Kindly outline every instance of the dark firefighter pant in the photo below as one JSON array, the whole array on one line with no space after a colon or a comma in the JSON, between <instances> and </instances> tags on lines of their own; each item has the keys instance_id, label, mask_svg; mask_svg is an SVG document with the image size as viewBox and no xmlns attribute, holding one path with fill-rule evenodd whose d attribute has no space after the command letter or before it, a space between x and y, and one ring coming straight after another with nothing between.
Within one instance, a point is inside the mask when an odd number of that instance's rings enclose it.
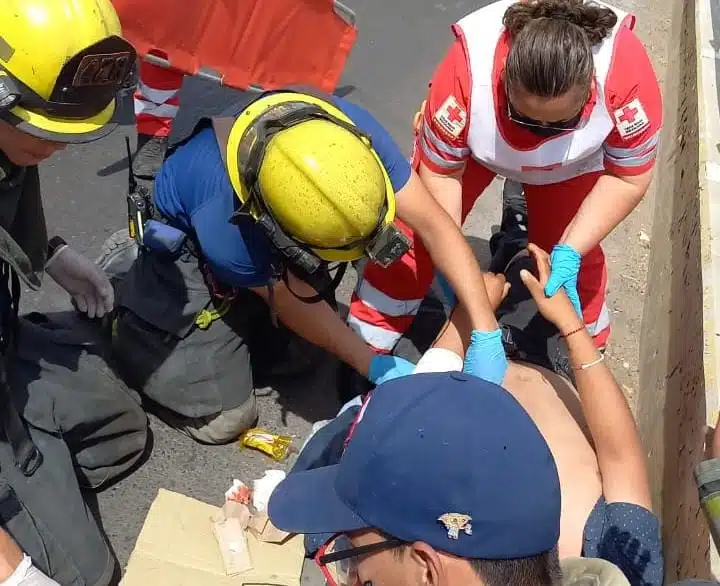
<instances>
[{"instance_id":1,"label":"dark firefighter pant","mask_svg":"<svg viewBox=\"0 0 720 586\"><path fill-rule=\"evenodd\" d=\"M253 376L287 360L291 339L300 340L283 327L273 328L269 311L263 299L248 290L239 290L236 297L225 305L211 294L196 258L188 252L176 260L151 252L142 252L129 271L117 286L117 315L113 329L113 353L125 381L159 405L159 415L168 423L204 443L223 443L231 441L254 423L257 416ZM211 323L205 330L197 324L197 317L202 314Z\"/></svg>"},{"instance_id":2,"label":"dark firefighter pant","mask_svg":"<svg viewBox=\"0 0 720 586\"><path fill-rule=\"evenodd\" d=\"M0 444L0 524L32 559L37 567L64 586L105 586L110 582L117 564L96 521L84 500L79 487L98 488L128 472L140 459L145 450L147 438L147 419L136 398L112 372L105 362L97 333L93 335L82 326L69 328L48 322L38 323L21 318L17 350L7 367L11 398L27 425L30 436L42 455L42 465L30 476L25 476L16 465L11 447L4 437Z\"/></svg>"}]
</instances>

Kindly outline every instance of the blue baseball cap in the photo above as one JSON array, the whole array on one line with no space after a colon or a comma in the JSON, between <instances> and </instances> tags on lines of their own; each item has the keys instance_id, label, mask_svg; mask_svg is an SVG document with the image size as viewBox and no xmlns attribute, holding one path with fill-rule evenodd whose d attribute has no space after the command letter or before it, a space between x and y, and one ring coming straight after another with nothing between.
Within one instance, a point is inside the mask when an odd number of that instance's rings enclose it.
<instances>
[{"instance_id":1,"label":"blue baseball cap","mask_svg":"<svg viewBox=\"0 0 720 586\"><path fill-rule=\"evenodd\" d=\"M273 491L267 511L275 527L294 533L337 533L372 528L407 542L422 541L441 551L467 558L503 559L535 556L554 547L559 539L561 502L559 478L551 451L535 424L515 398L501 387L471 375L456 372L408 375L376 387L343 457L338 465L292 473ZM460 531L453 537L452 527Z\"/></svg>"}]
</instances>

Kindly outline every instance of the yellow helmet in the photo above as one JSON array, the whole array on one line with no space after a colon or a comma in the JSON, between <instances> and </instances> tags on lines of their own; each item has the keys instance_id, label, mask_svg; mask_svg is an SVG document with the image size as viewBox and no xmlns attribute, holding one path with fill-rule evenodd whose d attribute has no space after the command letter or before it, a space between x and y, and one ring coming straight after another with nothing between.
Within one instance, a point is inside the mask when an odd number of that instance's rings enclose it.
<instances>
[{"instance_id":1,"label":"yellow helmet","mask_svg":"<svg viewBox=\"0 0 720 586\"><path fill-rule=\"evenodd\" d=\"M112 131L116 124L110 124L115 115L117 93L132 81L136 58L134 48L123 38L118 16L109 0L1 0L0 5L0 117L23 131L38 137L63 142L90 142Z\"/></svg>"},{"instance_id":2,"label":"yellow helmet","mask_svg":"<svg viewBox=\"0 0 720 586\"><path fill-rule=\"evenodd\" d=\"M368 137L362 134L345 114L330 103L310 95L287 92L267 94L250 105L236 119L229 134L225 157L231 182L242 205L256 220L266 211L288 236L312 250L317 256L326 261L352 261L366 254L373 256L370 245L390 228L395 215L395 196L389 177Z\"/></svg>"}]
</instances>

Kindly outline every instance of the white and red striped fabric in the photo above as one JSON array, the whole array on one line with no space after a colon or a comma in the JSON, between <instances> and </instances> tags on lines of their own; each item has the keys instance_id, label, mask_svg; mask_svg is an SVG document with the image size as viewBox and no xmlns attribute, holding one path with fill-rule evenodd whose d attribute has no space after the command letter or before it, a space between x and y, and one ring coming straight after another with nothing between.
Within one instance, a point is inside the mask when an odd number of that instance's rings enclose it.
<instances>
[{"instance_id":1,"label":"white and red striped fabric","mask_svg":"<svg viewBox=\"0 0 720 586\"><path fill-rule=\"evenodd\" d=\"M432 282L434 271L433 265L425 248L420 242L395 263L385 269L374 263L368 262L362 275L358 275L358 283L351 299L350 311L347 321L348 325L365 340L367 344L379 353L391 353L395 345L411 325ZM401 221L396 219L396 226L412 240L414 237L411 229Z\"/></svg>"},{"instance_id":2,"label":"white and red striped fabric","mask_svg":"<svg viewBox=\"0 0 720 586\"><path fill-rule=\"evenodd\" d=\"M134 95L134 108L138 133L151 136L166 137L170 134L172 123L178 111L179 105L179 93L184 77L182 73L176 70L162 67L145 61L141 61L139 82Z\"/></svg>"}]
</instances>

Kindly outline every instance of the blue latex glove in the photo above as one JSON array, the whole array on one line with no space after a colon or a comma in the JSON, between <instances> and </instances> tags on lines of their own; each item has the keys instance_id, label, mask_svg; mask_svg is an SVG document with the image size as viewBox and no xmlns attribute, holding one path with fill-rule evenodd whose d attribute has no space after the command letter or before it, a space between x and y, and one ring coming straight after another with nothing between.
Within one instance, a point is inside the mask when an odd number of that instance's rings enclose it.
<instances>
[{"instance_id":1,"label":"blue latex glove","mask_svg":"<svg viewBox=\"0 0 720 586\"><path fill-rule=\"evenodd\" d=\"M368 377L369 380L376 385L401 377L406 376L413 373L415 368L414 364L402 358L391 355L376 355L371 362Z\"/></svg>"},{"instance_id":2,"label":"blue latex glove","mask_svg":"<svg viewBox=\"0 0 720 586\"><path fill-rule=\"evenodd\" d=\"M578 315L582 318L582 311L579 296L577 289L577 283L581 262L581 256L573 247L566 244L559 244L554 246L550 257L551 273L545 287L545 296L550 297L556 294L561 287L565 289L566 294L573 305Z\"/></svg>"},{"instance_id":3,"label":"blue latex glove","mask_svg":"<svg viewBox=\"0 0 720 586\"><path fill-rule=\"evenodd\" d=\"M457 303L457 299L454 291L452 287L441 273L435 272L435 279L439 286L444 297L444 302L450 309L454 309Z\"/></svg>"},{"instance_id":4,"label":"blue latex glove","mask_svg":"<svg viewBox=\"0 0 720 586\"><path fill-rule=\"evenodd\" d=\"M494 383L500 384L508 368L508 363L503 346L501 330L499 328L490 332L474 330L471 335L470 345L466 353L464 363L464 372Z\"/></svg>"}]
</instances>

